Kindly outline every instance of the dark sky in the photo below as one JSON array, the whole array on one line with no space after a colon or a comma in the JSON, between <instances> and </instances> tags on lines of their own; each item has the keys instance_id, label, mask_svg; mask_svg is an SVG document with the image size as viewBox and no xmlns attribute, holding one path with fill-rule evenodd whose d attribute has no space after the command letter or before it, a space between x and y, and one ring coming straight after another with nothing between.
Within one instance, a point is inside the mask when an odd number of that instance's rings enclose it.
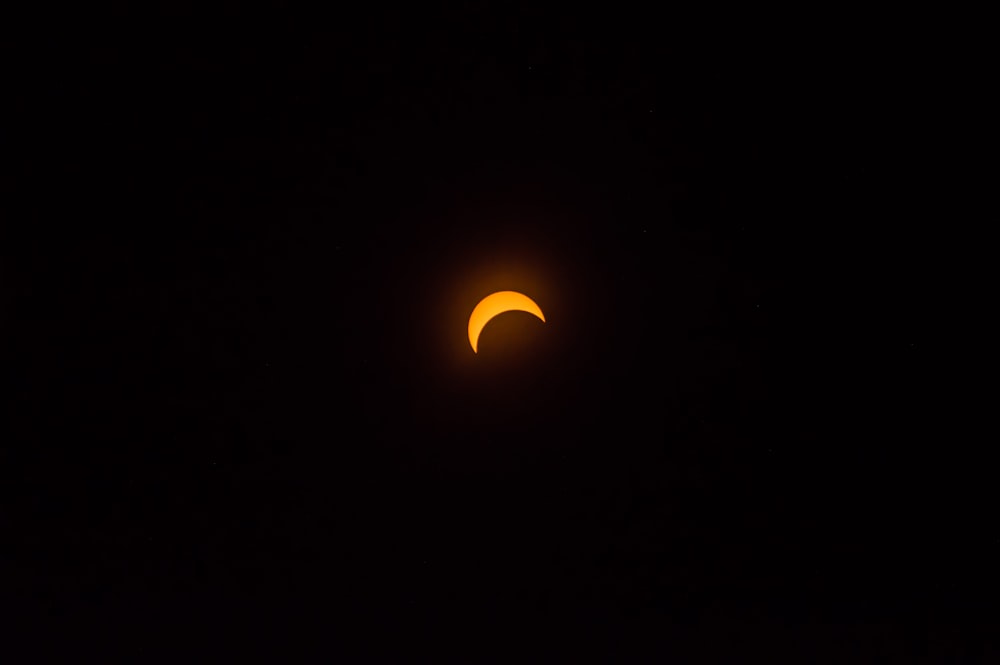
<instances>
[{"instance_id":1,"label":"dark sky","mask_svg":"<svg viewBox=\"0 0 1000 665\"><path fill-rule=\"evenodd\" d=\"M747 30L741 16L697 39L681 17L534 9L480 1L463 10L379 9L315 16L241 10L215 17L181 5L153 16L88 16L88 30L75 30L73 17L15 48L6 152L2 333L13 433L3 441L2 592L17 631L44 636L52 621L70 630L57 649L109 645L141 663L207 646L272 662L424 662L580 662L644 662L687 655L700 661L885 662L970 662L986 652L1000 540L982 525L990 491L967 443L952 440L929 390L939 362L925 304L933 287L925 262L933 243L915 216L933 203L908 198L907 180L924 145L908 140L917 121L897 111L909 61L875 28L828 35ZM466 337L467 316L481 297L502 288L524 291L542 306L547 322L512 313L491 322L475 356Z\"/></svg>"}]
</instances>

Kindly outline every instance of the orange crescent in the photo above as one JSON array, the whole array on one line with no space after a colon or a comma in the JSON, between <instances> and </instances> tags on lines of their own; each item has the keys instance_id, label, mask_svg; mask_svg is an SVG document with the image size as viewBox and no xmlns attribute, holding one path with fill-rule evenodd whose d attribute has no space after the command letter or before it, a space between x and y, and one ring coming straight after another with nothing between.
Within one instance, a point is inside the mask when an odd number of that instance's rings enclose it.
<instances>
[{"instance_id":1,"label":"orange crescent","mask_svg":"<svg viewBox=\"0 0 1000 665\"><path fill-rule=\"evenodd\" d=\"M544 314L538 305L531 299L525 295L514 291L500 291L487 296L480 301L473 310L469 320L468 330L470 343L474 352L477 353L478 339L483 328L492 318L504 312L511 311L523 311L533 314L544 322Z\"/></svg>"}]
</instances>

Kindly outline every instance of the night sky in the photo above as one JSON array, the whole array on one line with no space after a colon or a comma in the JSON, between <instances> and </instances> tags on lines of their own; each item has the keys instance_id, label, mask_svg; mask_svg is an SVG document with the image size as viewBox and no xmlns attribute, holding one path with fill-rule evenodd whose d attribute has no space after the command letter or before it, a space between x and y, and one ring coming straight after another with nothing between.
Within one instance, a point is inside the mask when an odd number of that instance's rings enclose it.
<instances>
[{"instance_id":1,"label":"night sky","mask_svg":"<svg viewBox=\"0 0 1000 665\"><path fill-rule=\"evenodd\" d=\"M878 29L819 34L749 31L740 16L696 39L683 18L479 2L460 10L376 9L317 15L242 10L211 16L181 5L154 15L90 15L84 31L69 17L14 49L5 124L0 329L8 399L1 447L0 593L5 626L41 652L109 648L135 662L177 662L185 653L264 662L919 662L975 662L995 656L998 535L990 516L990 470L951 426L933 392L943 362L933 324L933 239L920 220L937 202L914 195L911 177L928 144L911 141L918 119L898 112L909 63ZM465 327L480 298L507 288L533 297L547 318L509 312L489 323L473 355Z\"/></svg>"}]
</instances>

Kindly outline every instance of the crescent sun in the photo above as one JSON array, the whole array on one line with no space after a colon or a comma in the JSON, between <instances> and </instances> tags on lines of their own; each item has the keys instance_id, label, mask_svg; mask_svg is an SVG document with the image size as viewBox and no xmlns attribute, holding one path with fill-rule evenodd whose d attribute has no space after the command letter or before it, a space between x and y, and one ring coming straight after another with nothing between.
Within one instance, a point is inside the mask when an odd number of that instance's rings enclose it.
<instances>
[{"instance_id":1,"label":"crescent sun","mask_svg":"<svg viewBox=\"0 0 1000 665\"><path fill-rule=\"evenodd\" d=\"M523 311L534 315L545 322L544 314L538 305L531 299L525 295L514 291L500 291L487 296L481 300L473 310L469 320L468 330L470 343L474 352L477 353L478 339L483 328L492 318L504 312L511 311Z\"/></svg>"}]
</instances>

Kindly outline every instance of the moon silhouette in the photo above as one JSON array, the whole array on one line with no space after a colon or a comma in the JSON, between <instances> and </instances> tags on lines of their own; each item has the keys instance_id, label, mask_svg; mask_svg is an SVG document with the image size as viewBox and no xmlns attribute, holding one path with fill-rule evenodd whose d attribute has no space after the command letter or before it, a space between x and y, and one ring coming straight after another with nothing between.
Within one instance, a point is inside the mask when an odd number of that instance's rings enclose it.
<instances>
[{"instance_id":1,"label":"moon silhouette","mask_svg":"<svg viewBox=\"0 0 1000 665\"><path fill-rule=\"evenodd\" d=\"M474 353L478 353L477 347L480 334L485 325L495 316L508 311L523 311L534 315L544 322L545 320L543 312L535 302L523 294L513 291L500 291L487 296L480 301L470 315L468 330L470 343Z\"/></svg>"}]
</instances>

